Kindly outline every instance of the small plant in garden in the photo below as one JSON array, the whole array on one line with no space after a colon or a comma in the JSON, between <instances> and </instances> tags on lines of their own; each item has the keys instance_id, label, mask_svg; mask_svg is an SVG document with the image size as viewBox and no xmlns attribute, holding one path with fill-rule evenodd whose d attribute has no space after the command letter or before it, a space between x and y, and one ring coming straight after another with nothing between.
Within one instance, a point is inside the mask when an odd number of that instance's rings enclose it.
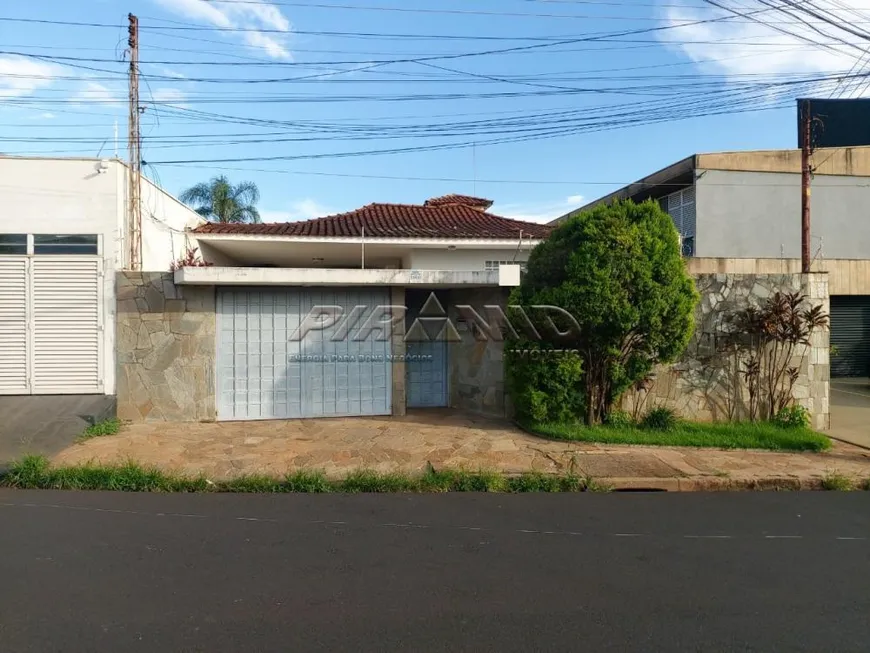
<instances>
[{"instance_id":1,"label":"small plant in garden","mask_svg":"<svg viewBox=\"0 0 870 653\"><path fill-rule=\"evenodd\" d=\"M671 409L664 407L661 407L650 410L644 417L641 423L642 428L651 430L668 431L673 429L678 425L679 421L675 412Z\"/></svg>"},{"instance_id":2,"label":"small plant in garden","mask_svg":"<svg viewBox=\"0 0 870 653\"><path fill-rule=\"evenodd\" d=\"M749 418L754 421L760 417L771 420L783 409L791 405L794 400L794 389L811 345L811 337L814 332L827 326L828 316L819 305L806 308L807 296L800 293L787 293L777 292L767 300L761 309L753 308L746 309L733 316L730 321L734 329L729 339L729 345L734 345L744 353L744 362L741 372L749 397Z\"/></svg>"},{"instance_id":3,"label":"small plant in garden","mask_svg":"<svg viewBox=\"0 0 870 653\"><path fill-rule=\"evenodd\" d=\"M188 248L184 256L171 263L170 268L173 271L186 267L208 267L213 266L213 263L205 262L198 254L198 248Z\"/></svg>"},{"instance_id":4,"label":"small plant in garden","mask_svg":"<svg viewBox=\"0 0 870 653\"><path fill-rule=\"evenodd\" d=\"M778 426L785 428L808 428L810 424L810 415L808 410L803 406L795 404L781 409L774 417L772 422Z\"/></svg>"},{"instance_id":5,"label":"small plant in garden","mask_svg":"<svg viewBox=\"0 0 870 653\"><path fill-rule=\"evenodd\" d=\"M607 417L606 422L607 425L617 428L630 428L636 425L635 419L627 412L620 410L612 410Z\"/></svg>"},{"instance_id":6,"label":"small plant in garden","mask_svg":"<svg viewBox=\"0 0 870 653\"><path fill-rule=\"evenodd\" d=\"M97 422L87 427L82 434L75 441L80 442L88 440L92 438L97 437L118 434L122 426L122 422L116 418L109 419Z\"/></svg>"}]
</instances>

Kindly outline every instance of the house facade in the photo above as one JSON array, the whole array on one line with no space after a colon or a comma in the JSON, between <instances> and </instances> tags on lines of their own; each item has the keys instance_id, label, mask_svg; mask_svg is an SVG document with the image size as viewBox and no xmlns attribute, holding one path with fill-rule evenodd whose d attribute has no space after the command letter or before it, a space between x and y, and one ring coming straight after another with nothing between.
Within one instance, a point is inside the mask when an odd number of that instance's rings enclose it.
<instances>
[{"instance_id":1,"label":"house facade","mask_svg":"<svg viewBox=\"0 0 870 653\"><path fill-rule=\"evenodd\" d=\"M116 271L128 267L127 198L128 168L115 159L63 159L1 156L0 161L0 193L5 211L0 221L0 395L114 395L116 391ZM166 270L187 248L185 231L204 222L198 215L144 178L142 184L143 228L143 264L146 269Z\"/></svg>"},{"instance_id":2,"label":"house facade","mask_svg":"<svg viewBox=\"0 0 870 653\"><path fill-rule=\"evenodd\" d=\"M418 205L371 204L352 212L301 222L273 224L205 224L191 231L205 265L180 268L172 274L122 273L118 277L119 418L137 420L245 420L404 414L408 408L451 407L500 416L507 411L503 377L501 333L493 325L530 252L549 232L548 226L503 218L490 212L490 200L450 194Z\"/></svg>"},{"instance_id":3,"label":"house facade","mask_svg":"<svg viewBox=\"0 0 870 653\"><path fill-rule=\"evenodd\" d=\"M557 219L557 223L576 213L618 199L655 200L673 217L691 273L783 274L800 272L801 225L801 154L798 149L694 154ZM821 148L814 152L811 204L811 247L814 271L828 273L830 298L830 342L836 354L831 361L832 377L870 376L870 147Z\"/></svg>"}]
</instances>

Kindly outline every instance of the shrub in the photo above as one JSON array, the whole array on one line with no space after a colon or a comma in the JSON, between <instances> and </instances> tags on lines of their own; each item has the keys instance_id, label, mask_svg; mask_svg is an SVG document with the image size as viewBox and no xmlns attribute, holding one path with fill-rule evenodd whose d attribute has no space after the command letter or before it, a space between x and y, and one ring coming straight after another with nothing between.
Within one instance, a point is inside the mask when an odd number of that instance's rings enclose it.
<instances>
[{"instance_id":1,"label":"shrub","mask_svg":"<svg viewBox=\"0 0 870 653\"><path fill-rule=\"evenodd\" d=\"M778 426L785 428L808 428L810 424L810 416L809 412L804 406L798 405L793 405L781 408L771 421Z\"/></svg>"},{"instance_id":2,"label":"shrub","mask_svg":"<svg viewBox=\"0 0 870 653\"><path fill-rule=\"evenodd\" d=\"M813 333L829 324L829 316L818 306L807 307L808 297L798 292L788 293L777 292L766 300L761 308L750 307L729 317L732 329L731 337L723 340L723 346L736 350L741 358L741 374L749 395L749 417L753 422L760 415L767 419L776 420L779 414L793 402L795 385L800 377L800 369L809 352ZM796 365L791 365L797 354L800 358Z\"/></svg>"},{"instance_id":3,"label":"shrub","mask_svg":"<svg viewBox=\"0 0 870 653\"><path fill-rule=\"evenodd\" d=\"M582 371L579 355L571 353L543 353L535 355L528 353L537 350L537 344L526 341L514 341L507 344L505 353L507 380L516 415L521 422L562 422L573 421L583 414Z\"/></svg>"},{"instance_id":4,"label":"shrub","mask_svg":"<svg viewBox=\"0 0 870 653\"><path fill-rule=\"evenodd\" d=\"M627 428L635 426L635 421L629 413L621 410L612 410L608 415L606 419L606 424L609 426L619 428Z\"/></svg>"},{"instance_id":5,"label":"shrub","mask_svg":"<svg viewBox=\"0 0 870 653\"><path fill-rule=\"evenodd\" d=\"M666 431L674 429L678 424L678 419L676 414L672 409L664 407L660 407L650 410L644 417L641 424L644 429Z\"/></svg>"},{"instance_id":6,"label":"shrub","mask_svg":"<svg viewBox=\"0 0 870 653\"><path fill-rule=\"evenodd\" d=\"M510 304L523 307L540 337L539 347L574 350L582 367L577 367L574 392L582 394L582 416L588 425L602 423L622 393L633 384L648 376L656 364L675 361L689 343L698 295L681 256L678 234L670 217L652 200L641 204L625 201L600 206L567 219L533 250L520 286L513 291ZM540 360L534 378L554 379L557 365L551 356ZM509 372L519 382L529 373ZM565 410L581 407L581 401L573 401ZM530 414L533 400L528 398L524 410ZM507 360L508 370L519 362L511 358ZM535 389L551 394L536 384ZM553 398L554 408L562 404Z\"/></svg>"}]
</instances>

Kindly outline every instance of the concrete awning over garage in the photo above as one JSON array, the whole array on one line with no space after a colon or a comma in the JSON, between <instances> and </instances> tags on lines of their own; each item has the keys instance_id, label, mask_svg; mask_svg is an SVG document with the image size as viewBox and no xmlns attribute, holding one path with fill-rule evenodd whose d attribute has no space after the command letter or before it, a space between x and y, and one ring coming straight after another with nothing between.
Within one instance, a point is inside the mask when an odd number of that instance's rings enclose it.
<instances>
[{"instance_id":1,"label":"concrete awning over garage","mask_svg":"<svg viewBox=\"0 0 870 653\"><path fill-rule=\"evenodd\" d=\"M387 269L275 268L247 267L185 267L175 271L174 280L177 285L254 286L383 286L441 288L501 286L507 287L519 285L520 265L503 265L498 270L472 271Z\"/></svg>"}]
</instances>

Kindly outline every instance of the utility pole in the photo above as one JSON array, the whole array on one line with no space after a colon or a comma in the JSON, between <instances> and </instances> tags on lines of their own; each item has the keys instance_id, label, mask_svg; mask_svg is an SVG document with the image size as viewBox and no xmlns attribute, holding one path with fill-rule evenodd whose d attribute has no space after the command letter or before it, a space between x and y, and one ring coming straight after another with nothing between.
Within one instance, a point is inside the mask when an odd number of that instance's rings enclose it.
<instances>
[{"instance_id":1,"label":"utility pole","mask_svg":"<svg viewBox=\"0 0 870 653\"><path fill-rule=\"evenodd\" d=\"M129 83L129 123L128 146L129 160L128 227L130 251L130 270L141 270L141 224L141 143L139 89L139 32L138 19L134 14L129 14L128 42L130 54Z\"/></svg>"},{"instance_id":2,"label":"utility pole","mask_svg":"<svg viewBox=\"0 0 870 653\"><path fill-rule=\"evenodd\" d=\"M810 188L812 171L811 163L812 147L812 120L810 112L810 100L804 100L801 109L801 128L803 133L801 152L801 172L802 176L801 183L802 188L801 205L801 250L802 272L809 273L811 266L811 219L810 202L811 192Z\"/></svg>"}]
</instances>

